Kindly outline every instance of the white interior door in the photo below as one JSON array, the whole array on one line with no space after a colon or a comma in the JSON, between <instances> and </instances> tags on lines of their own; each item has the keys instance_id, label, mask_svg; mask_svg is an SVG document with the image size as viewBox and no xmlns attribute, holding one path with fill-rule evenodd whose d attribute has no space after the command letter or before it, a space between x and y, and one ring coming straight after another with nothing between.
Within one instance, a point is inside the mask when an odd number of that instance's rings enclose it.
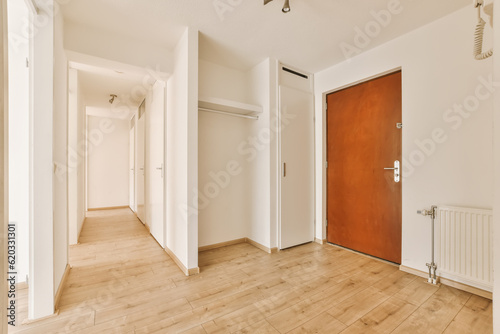
<instances>
[{"instance_id":1,"label":"white interior door","mask_svg":"<svg viewBox=\"0 0 500 334\"><path fill-rule=\"evenodd\" d=\"M162 247L165 247L164 238L164 215L163 213L164 183L163 179L164 175L164 122L165 100L165 83L157 81L153 87L151 97L151 101L148 107L147 118L147 163L146 165L148 170L147 185L148 194L147 198L148 212L148 222L150 225L152 235Z\"/></svg>"},{"instance_id":2,"label":"white interior door","mask_svg":"<svg viewBox=\"0 0 500 334\"><path fill-rule=\"evenodd\" d=\"M146 223L145 210L145 117L145 103L143 102L139 109L139 117L136 125L137 129L136 148L136 203L137 210L136 212L139 219L144 223Z\"/></svg>"},{"instance_id":3,"label":"white interior door","mask_svg":"<svg viewBox=\"0 0 500 334\"><path fill-rule=\"evenodd\" d=\"M280 206L280 250L309 242L314 241L314 151L313 94L284 86L280 86L280 110L282 130L280 140L281 159Z\"/></svg>"},{"instance_id":4,"label":"white interior door","mask_svg":"<svg viewBox=\"0 0 500 334\"><path fill-rule=\"evenodd\" d=\"M129 135L129 205L132 211L136 212L135 203L135 124L131 129Z\"/></svg>"}]
</instances>

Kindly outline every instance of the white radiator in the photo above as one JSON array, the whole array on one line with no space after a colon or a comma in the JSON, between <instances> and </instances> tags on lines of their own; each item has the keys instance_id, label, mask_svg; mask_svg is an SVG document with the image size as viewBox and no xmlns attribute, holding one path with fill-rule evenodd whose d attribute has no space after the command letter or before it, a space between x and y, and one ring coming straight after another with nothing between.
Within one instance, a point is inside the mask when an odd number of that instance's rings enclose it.
<instances>
[{"instance_id":1,"label":"white radiator","mask_svg":"<svg viewBox=\"0 0 500 334\"><path fill-rule=\"evenodd\" d=\"M437 211L436 224L436 259L438 276L492 292L493 288L493 217L492 210L482 210L478 209L440 206Z\"/></svg>"}]
</instances>

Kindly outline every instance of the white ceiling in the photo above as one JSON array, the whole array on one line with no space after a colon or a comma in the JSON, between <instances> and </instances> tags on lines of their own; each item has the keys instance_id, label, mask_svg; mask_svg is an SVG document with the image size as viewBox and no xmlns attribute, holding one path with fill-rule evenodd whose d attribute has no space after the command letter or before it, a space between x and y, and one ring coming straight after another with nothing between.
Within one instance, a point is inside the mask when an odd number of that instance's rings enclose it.
<instances>
[{"instance_id":1,"label":"white ceiling","mask_svg":"<svg viewBox=\"0 0 500 334\"><path fill-rule=\"evenodd\" d=\"M342 41L353 45L354 27L364 28L367 23L374 19L369 12L388 8L388 4L397 0L290 0L292 11L286 15L282 13L283 0L275 0L264 7L263 0L72 0L61 6L66 20L83 24L102 30L121 34L153 43L165 45L173 49L185 27L190 26L198 28L202 34L201 41L200 57L206 60L227 65L234 68L247 69L268 57L274 57L301 69L313 73L342 61L344 57L339 46ZM381 44L446 15L467 5L472 5L472 0L399 0L403 9L402 14L394 15L391 22L370 44L370 48ZM224 12L222 21L215 8L216 3L222 3L232 10ZM476 12L471 9L471 20Z\"/></svg>"},{"instance_id":2,"label":"white ceiling","mask_svg":"<svg viewBox=\"0 0 500 334\"><path fill-rule=\"evenodd\" d=\"M187 25L200 30L200 58L236 69L247 70L267 57L271 57L302 70L313 73L334 65L346 59L340 48L341 42L354 45L355 27L363 29L369 22L375 20L372 14L388 7L389 3L401 2L402 12L391 17L391 22L378 33L362 51L375 47L459 9L467 5L471 5L471 21L475 16L471 0L344 0L290 0L291 12L287 14L282 13L283 0L275 0L264 7L263 0L72 0L61 6L65 20L97 29L173 49ZM128 90L125 83L115 79L106 94ZM84 75L85 86L90 91L98 79ZM227 10L221 14L216 11L216 4L222 4Z\"/></svg>"},{"instance_id":3,"label":"white ceiling","mask_svg":"<svg viewBox=\"0 0 500 334\"><path fill-rule=\"evenodd\" d=\"M83 90L85 98L85 105L90 106L107 109L112 109L117 113L129 115L130 113L135 111L145 97L147 92L148 86L144 86L141 82L142 78L129 74L114 73L103 71L84 69L79 68L79 83ZM112 105L109 102L111 93L117 95Z\"/></svg>"}]
</instances>

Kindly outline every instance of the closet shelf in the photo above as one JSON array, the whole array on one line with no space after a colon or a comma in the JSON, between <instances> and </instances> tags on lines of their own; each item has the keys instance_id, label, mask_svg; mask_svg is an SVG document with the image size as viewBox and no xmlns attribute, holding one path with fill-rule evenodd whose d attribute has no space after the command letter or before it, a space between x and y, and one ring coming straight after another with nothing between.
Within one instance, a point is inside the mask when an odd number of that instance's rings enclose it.
<instances>
[{"instance_id":1,"label":"closet shelf","mask_svg":"<svg viewBox=\"0 0 500 334\"><path fill-rule=\"evenodd\" d=\"M227 113L245 116L257 116L263 112L262 107L255 105L248 104L234 101L218 98L208 97L199 97L198 108L205 109Z\"/></svg>"}]
</instances>

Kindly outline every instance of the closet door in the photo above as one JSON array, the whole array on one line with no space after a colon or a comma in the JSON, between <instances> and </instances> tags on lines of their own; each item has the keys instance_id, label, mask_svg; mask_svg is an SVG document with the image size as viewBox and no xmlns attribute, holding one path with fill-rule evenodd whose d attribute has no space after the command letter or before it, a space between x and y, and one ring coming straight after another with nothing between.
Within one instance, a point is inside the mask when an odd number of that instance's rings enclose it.
<instances>
[{"instance_id":1,"label":"closet door","mask_svg":"<svg viewBox=\"0 0 500 334\"><path fill-rule=\"evenodd\" d=\"M141 222L146 223L145 210L145 102L143 102L139 108L139 117L137 122L136 155L136 197L137 215Z\"/></svg>"},{"instance_id":2,"label":"closet door","mask_svg":"<svg viewBox=\"0 0 500 334\"><path fill-rule=\"evenodd\" d=\"M164 238L164 192L164 183L163 179L164 175L164 125L165 103L165 84L158 80L153 87L147 113L147 174L147 188L148 194L147 198L148 212L148 222L150 226L152 235L162 247L165 247Z\"/></svg>"},{"instance_id":3,"label":"closet door","mask_svg":"<svg viewBox=\"0 0 500 334\"><path fill-rule=\"evenodd\" d=\"M133 125L130 130L129 135L129 206L132 211L136 212L135 201L135 125ZM132 119L132 123L133 121L136 119Z\"/></svg>"},{"instance_id":4,"label":"closet door","mask_svg":"<svg viewBox=\"0 0 500 334\"><path fill-rule=\"evenodd\" d=\"M279 247L283 249L310 242L314 240L314 155L313 94L296 88L280 85L280 105L281 131L280 149L281 153L280 206L280 230Z\"/></svg>"}]
</instances>

